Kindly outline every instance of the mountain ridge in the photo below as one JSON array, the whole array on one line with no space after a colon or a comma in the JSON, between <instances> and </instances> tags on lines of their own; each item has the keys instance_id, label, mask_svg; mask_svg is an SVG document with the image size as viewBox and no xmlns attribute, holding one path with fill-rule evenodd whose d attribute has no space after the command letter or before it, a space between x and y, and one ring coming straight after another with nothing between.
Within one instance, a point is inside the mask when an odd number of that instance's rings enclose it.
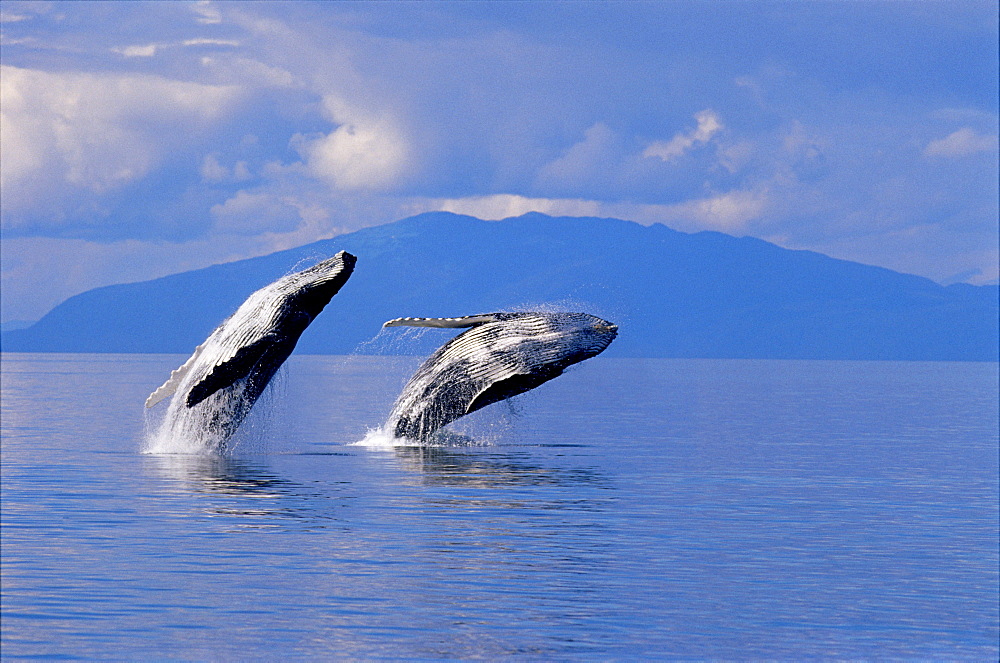
<instances>
[{"instance_id":1,"label":"mountain ridge","mask_svg":"<svg viewBox=\"0 0 1000 663\"><path fill-rule=\"evenodd\" d=\"M382 321L401 316L444 317L528 307L577 308L619 323L621 334L606 355L716 358L997 360L998 288L963 284L942 286L926 278L838 259L811 251L785 249L760 239L707 231L687 234L660 224L645 226L628 221L590 217L551 217L537 212L493 222L445 212L432 212L266 255L135 283L104 286L70 297L29 328L2 333L3 351L189 353L255 289L342 249L359 256L355 274L302 337L296 352L321 354L372 353L423 354L446 340L447 335L422 335L405 343L379 332Z\"/></svg>"}]
</instances>

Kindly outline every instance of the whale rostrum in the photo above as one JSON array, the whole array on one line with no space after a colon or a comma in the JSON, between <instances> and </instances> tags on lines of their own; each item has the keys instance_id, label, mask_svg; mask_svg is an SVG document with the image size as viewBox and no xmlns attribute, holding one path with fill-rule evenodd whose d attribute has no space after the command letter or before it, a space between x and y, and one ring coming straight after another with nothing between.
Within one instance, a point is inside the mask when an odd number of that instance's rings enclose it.
<instances>
[{"instance_id":1,"label":"whale rostrum","mask_svg":"<svg viewBox=\"0 0 1000 663\"><path fill-rule=\"evenodd\" d=\"M425 441L440 428L465 415L491 404L528 391L560 375L569 366L601 353L617 336L617 326L603 319L584 313L552 312L499 312L452 318L399 318L385 322L384 327L407 326L449 328L471 328L443 344L411 377L392 409L385 427L396 437Z\"/></svg>"},{"instance_id":2,"label":"whale rostrum","mask_svg":"<svg viewBox=\"0 0 1000 663\"><path fill-rule=\"evenodd\" d=\"M162 443L166 437L181 436L202 440L205 446L222 446L240 425L273 376L293 350L301 334L351 276L356 260L355 256L342 251L336 255L299 272L287 275L255 292L199 346L188 360L171 374L167 381L150 395L145 404L148 408L168 397L172 397L158 437Z\"/></svg>"}]
</instances>

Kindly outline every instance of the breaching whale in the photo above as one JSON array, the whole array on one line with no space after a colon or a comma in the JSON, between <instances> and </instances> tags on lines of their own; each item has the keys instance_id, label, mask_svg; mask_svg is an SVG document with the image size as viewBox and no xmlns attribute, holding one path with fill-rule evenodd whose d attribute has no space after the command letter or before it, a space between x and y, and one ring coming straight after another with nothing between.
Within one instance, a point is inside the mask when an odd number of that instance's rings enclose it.
<instances>
[{"instance_id":1,"label":"breaching whale","mask_svg":"<svg viewBox=\"0 0 1000 663\"><path fill-rule=\"evenodd\" d=\"M209 449L224 447L226 441L238 428L277 371L293 350L301 334L351 276L356 260L355 256L342 251L336 255L302 271L285 276L255 292L199 346L188 360L171 374L167 381L149 396L145 404L148 409L169 396L173 397L155 440L153 450L176 447L177 440Z\"/></svg>"},{"instance_id":2,"label":"breaching whale","mask_svg":"<svg viewBox=\"0 0 1000 663\"><path fill-rule=\"evenodd\" d=\"M528 391L560 375L569 366L601 353L617 336L617 325L586 313L548 312L503 312L453 318L398 318L384 323L384 327L407 326L449 328L471 327L442 346L419 368L407 383L389 415L386 428L394 437L425 441L438 429L459 418L491 404Z\"/></svg>"}]
</instances>

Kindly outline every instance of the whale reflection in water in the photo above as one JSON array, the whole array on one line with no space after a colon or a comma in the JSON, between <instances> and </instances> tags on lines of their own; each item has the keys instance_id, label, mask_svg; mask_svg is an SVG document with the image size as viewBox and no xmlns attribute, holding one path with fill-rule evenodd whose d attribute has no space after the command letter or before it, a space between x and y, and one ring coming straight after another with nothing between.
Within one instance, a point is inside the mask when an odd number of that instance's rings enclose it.
<instances>
[{"instance_id":1,"label":"whale reflection in water","mask_svg":"<svg viewBox=\"0 0 1000 663\"><path fill-rule=\"evenodd\" d=\"M548 465L537 462L536 457L506 452L499 453L481 448L456 448L444 446L398 446L392 450L408 470L418 473L420 483L424 485L484 488L513 487L563 487L570 486L609 489L610 484L605 476L593 468L581 467L565 467L559 464Z\"/></svg>"}]
</instances>

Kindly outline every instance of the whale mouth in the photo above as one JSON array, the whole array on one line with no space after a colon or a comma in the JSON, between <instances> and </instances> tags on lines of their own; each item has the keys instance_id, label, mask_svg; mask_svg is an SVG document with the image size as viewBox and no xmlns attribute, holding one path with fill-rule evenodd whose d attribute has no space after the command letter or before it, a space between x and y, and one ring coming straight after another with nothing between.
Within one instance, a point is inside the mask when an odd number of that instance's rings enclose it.
<instances>
[{"instance_id":1,"label":"whale mouth","mask_svg":"<svg viewBox=\"0 0 1000 663\"><path fill-rule=\"evenodd\" d=\"M596 331L600 332L611 333L617 333L618 329L618 326L612 323L596 323L593 327Z\"/></svg>"}]
</instances>

